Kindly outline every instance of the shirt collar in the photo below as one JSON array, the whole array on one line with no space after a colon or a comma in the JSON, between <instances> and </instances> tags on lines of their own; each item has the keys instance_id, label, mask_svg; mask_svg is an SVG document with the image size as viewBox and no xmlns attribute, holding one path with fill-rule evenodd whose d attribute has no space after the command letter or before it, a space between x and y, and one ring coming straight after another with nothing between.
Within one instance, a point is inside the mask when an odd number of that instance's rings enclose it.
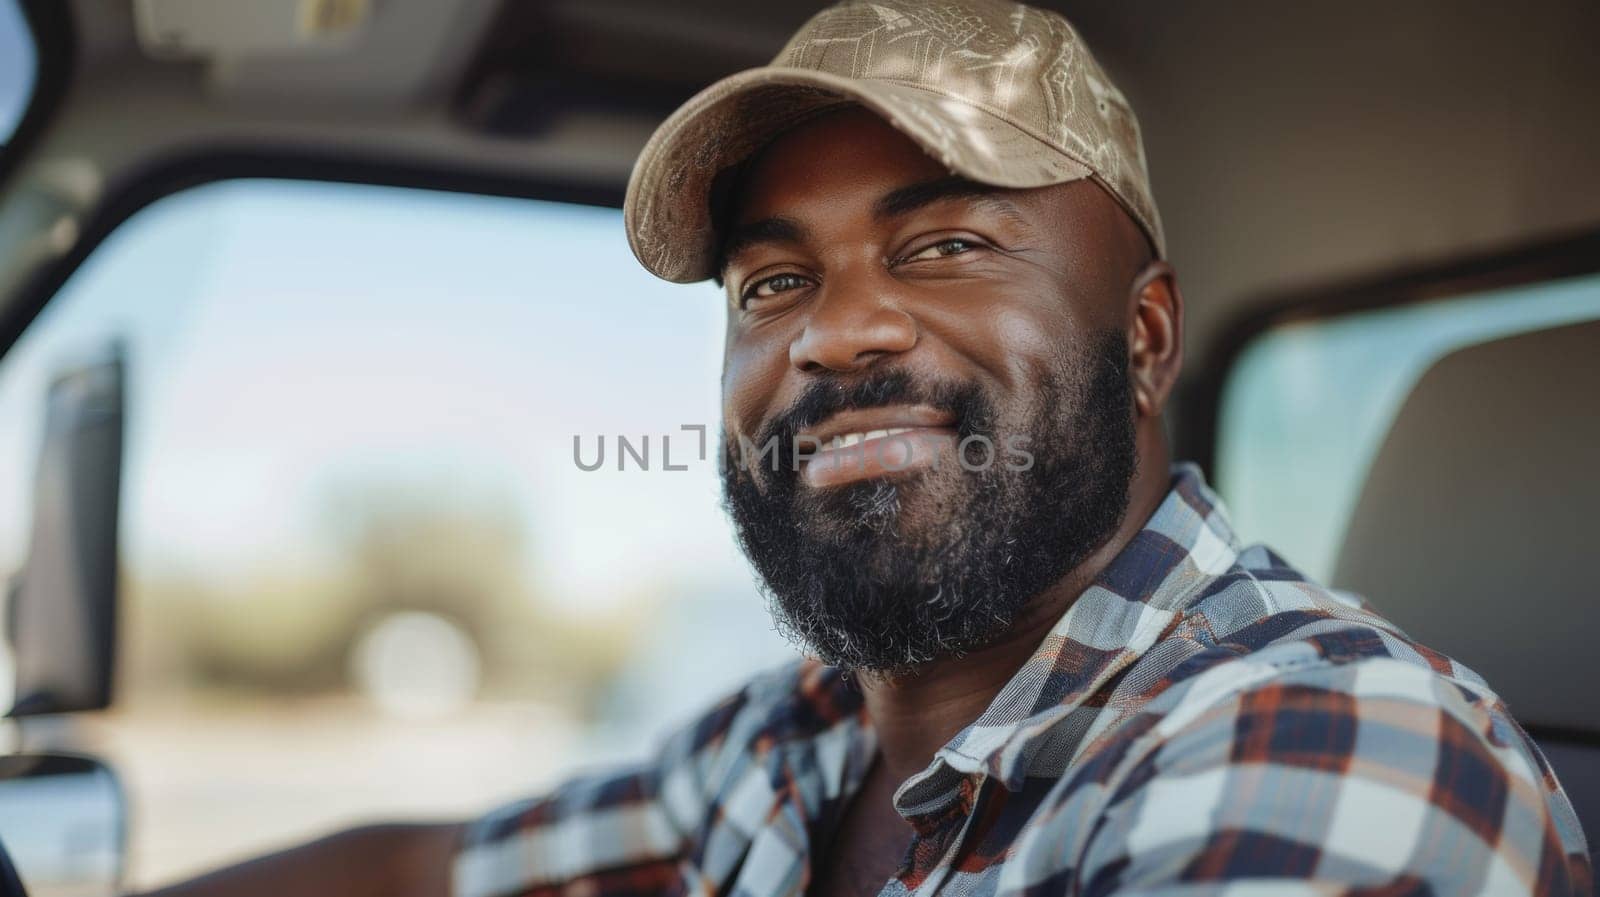
<instances>
[{"instance_id":1,"label":"shirt collar","mask_svg":"<svg viewBox=\"0 0 1600 897\"><path fill-rule=\"evenodd\" d=\"M929 768L901 785L895 804L907 817L936 812L951 800L965 777L979 773L996 779L1015 792L1029 777L1060 777L1084 737L1105 722L1105 712L1088 700L1164 635L1194 592L1236 564L1239 546L1220 499L1210 490L1197 466L1185 463L1174 466L1171 489L1152 517L1067 611L1031 657L979 717L938 752Z\"/></svg>"}]
</instances>

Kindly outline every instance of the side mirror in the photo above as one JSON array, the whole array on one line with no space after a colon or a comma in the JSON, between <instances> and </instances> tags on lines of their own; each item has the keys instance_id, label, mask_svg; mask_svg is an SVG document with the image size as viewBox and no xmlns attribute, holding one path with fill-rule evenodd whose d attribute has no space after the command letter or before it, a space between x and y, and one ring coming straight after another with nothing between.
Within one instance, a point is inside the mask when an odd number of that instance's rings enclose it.
<instances>
[{"instance_id":1,"label":"side mirror","mask_svg":"<svg viewBox=\"0 0 1600 897\"><path fill-rule=\"evenodd\" d=\"M108 359L65 372L52 383L47 396L46 424L35 484L31 541L25 565L10 589L8 627L14 662L15 699L8 716L21 716L103 709L110 703L115 650L118 581L117 540L123 425L123 363L120 349L114 349Z\"/></svg>"},{"instance_id":2,"label":"side mirror","mask_svg":"<svg viewBox=\"0 0 1600 897\"><path fill-rule=\"evenodd\" d=\"M30 897L114 897L121 892L126 840L125 802L119 780L107 766L91 758L65 754L18 754L0 756L0 844ZM0 894L12 897L18 882L7 887L0 873Z\"/></svg>"}]
</instances>

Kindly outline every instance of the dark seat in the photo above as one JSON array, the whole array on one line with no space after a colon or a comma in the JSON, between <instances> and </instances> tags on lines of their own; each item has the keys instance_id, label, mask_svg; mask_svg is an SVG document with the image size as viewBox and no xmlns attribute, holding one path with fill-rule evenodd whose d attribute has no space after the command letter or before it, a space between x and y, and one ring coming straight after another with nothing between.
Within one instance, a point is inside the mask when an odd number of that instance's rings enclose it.
<instances>
[{"instance_id":1,"label":"dark seat","mask_svg":"<svg viewBox=\"0 0 1600 897\"><path fill-rule=\"evenodd\" d=\"M1600 525L1600 323L1583 323L1502 339L1453 352L1428 369L1401 409L1374 462L1351 520L1333 577L1334 585L1360 592L1416 639L1449 654L1484 675L1542 747L1572 799L1587 834L1600 833Z\"/></svg>"}]
</instances>

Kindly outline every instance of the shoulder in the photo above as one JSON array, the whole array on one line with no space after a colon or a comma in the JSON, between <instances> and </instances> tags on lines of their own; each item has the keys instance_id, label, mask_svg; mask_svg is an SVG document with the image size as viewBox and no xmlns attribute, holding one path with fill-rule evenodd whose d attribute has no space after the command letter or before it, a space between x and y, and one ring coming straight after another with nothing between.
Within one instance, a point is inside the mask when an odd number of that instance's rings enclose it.
<instances>
[{"instance_id":1,"label":"shoulder","mask_svg":"<svg viewBox=\"0 0 1600 897\"><path fill-rule=\"evenodd\" d=\"M1088 876L1111 875L1119 887L1172 882L1232 881L1275 877L1373 886L1406 882L1441 893L1576 893L1587 876L1586 850L1574 817L1537 751L1498 703L1422 666L1390 658L1311 662L1286 646L1218 665L1198 678L1193 689L1125 746L1121 762L1106 770L1096 831L1080 866Z\"/></svg>"},{"instance_id":2,"label":"shoulder","mask_svg":"<svg viewBox=\"0 0 1600 897\"><path fill-rule=\"evenodd\" d=\"M1537 749L1481 677L1442 654L1417 644L1360 599L1310 583L1265 549L1250 548L1233 568L1200 585L1166 636L1131 669L1120 690L1128 711L1087 749L1079 774L1097 780L1101 820L1083 858L1085 876L1110 875L1115 887L1162 882L1220 881L1274 876L1347 883L1423 882L1440 892L1563 893L1584 875L1583 846L1575 818ZM1138 701L1130 683L1161 682Z\"/></svg>"},{"instance_id":3,"label":"shoulder","mask_svg":"<svg viewBox=\"0 0 1600 897\"><path fill-rule=\"evenodd\" d=\"M1416 642L1357 595L1317 585L1262 545L1240 549L1230 564L1194 581L1162 635L1133 662L1112 688L1105 704L1109 712L1081 754L1092 754L1103 743L1122 741L1148 727L1167 733L1206 713L1231 704L1250 692L1270 693L1276 688L1296 683L1357 699L1388 694L1446 709L1485 728L1500 729L1511 720L1499 698L1477 673L1439 652Z\"/></svg>"},{"instance_id":4,"label":"shoulder","mask_svg":"<svg viewBox=\"0 0 1600 897\"><path fill-rule=\"evenodd\" d=\"M1170 688L1150 700L1150 743L1168 745L1219 725L1231 729L1230 759L1251 763L1251 751L1263 752L1261 761L1279 761L1270 751L1294 745L1288 763L1343 771L1364 763L1409 762L1414 755L1440 758L1453 751L1481 752L1484 762L1530 788L1542 791L1550 776L1535 747L1489 684L1469 667L1409 637L1361 597L1313 583L1261 545L1242 550L1238 564L1202 588L1171 631L1169 656L1182 657L1165 672ZM1256 745L1247 740L1270 729L1274 736Z\"/></svg>"},{"instance_id":5,"label":"shoulder","mask_svg":"<svg viewBox=\"0 0 1600 897\"><path fill-rule=\"evenodd\" d=\"M1165 655L1185 658L1172 670L1174 683L1185 681L1222 662L1239 661L1243 665L1230 671L1234 674L1248 672L1260 675L1286 673L1310 666L1331 667L1371 660L1388 660L1450 682L1474 701L1499 703L1488 684L1475 671L1440 652L1415 641L1359 595L1326 587L1309 579L1265 546L1253 545L1241 550L1233 566L1198 585L1166 636ZM1400 666L1392 674L1402 675Z\"/></svg>"}]
</instances>

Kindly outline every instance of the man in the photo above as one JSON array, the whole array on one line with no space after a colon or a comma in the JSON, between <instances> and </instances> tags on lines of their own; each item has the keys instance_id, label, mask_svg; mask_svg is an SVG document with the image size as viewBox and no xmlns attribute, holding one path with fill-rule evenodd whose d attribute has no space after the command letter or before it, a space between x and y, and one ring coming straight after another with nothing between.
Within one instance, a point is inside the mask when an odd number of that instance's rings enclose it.
<instances>
[{"instance_id":1,"label":"man","mask_svg":"<svg viewBox=\"0 0 1600 897\"><path fill-rule=\"evenodd\" d=\"M1170 461L1161 419L1180 368L1183 304L1164 243L1133 112L1063 18L1011 3L889 1L831 7L806 24L772 65L713 85L664 123L638 160L624 210L630 241L645 267L671 281L719 280L729 301L723 404L725 501L781 625L816 658L759 678L680 732L639 769L576 781L466 826L382 827L353 832L176 889L174 893L724 894L737 895L1259 893L1587 894L1592 872L1576 817L1542 757L1484 681L1458 663L1411 641L1358 600L1311 584L1266 548L1241 546L1196 468Z\"/></svg>"}]
</instances>

